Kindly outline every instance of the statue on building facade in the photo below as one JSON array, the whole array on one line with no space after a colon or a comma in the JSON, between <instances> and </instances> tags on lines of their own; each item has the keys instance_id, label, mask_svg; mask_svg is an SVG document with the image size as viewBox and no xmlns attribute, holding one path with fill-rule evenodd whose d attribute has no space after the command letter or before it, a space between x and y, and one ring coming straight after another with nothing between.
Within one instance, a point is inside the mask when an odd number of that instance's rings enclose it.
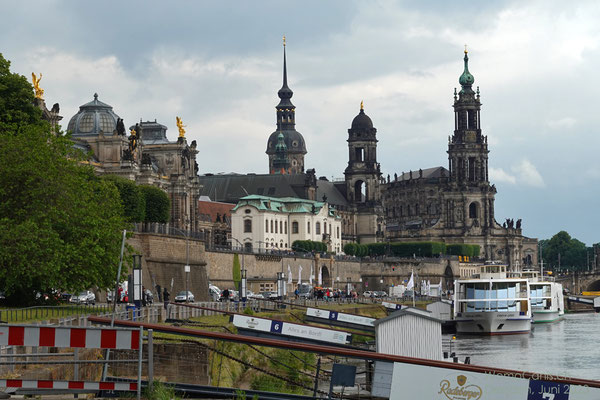
<instances>
[{"instance_id":1,"label":"statue on building facade","mask_svg":"<svg viewBox=\"0 0 600 400\"><path fill-rule=\"evenodd\" d=\"M178 128L179 132L179 138L184 138L185 136L185 132L186 132L184 128L186 127L183 123L180 117L176 116L176 124Z\"/></svg>"},{"instance_id":2,"label":"statue on building facade","mask_svg":"<svg viewBox=\"0 0 600 400\"><path fill-rule=\"evenodd\" d=\"M39 86L39 82L40 82L42 78L42 74L41 72L39 78L36 77L35 73L32 72L32 80L35 92L35 98L39 99L43 99L44 90Z\"/></svg>"},{"instance_id":3,"label":"statue on building facade","mask_svg":"<svg viewBox=\"0 0 600 400\"><path fill-rule=\"evenodd\" d=\"M118 135L125 136L125 126L122 118L118 118L116 126L116 128Z\"/></svg>"}]
</instances>

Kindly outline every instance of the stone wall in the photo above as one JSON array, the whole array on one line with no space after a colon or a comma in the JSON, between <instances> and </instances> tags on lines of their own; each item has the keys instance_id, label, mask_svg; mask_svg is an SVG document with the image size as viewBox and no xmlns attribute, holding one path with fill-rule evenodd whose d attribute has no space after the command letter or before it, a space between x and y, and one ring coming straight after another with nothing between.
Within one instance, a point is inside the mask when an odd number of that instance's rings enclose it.
<instances>
[{"instance_id":1,"label":"stone wall","mask_svg":"<svg viewBox=\"0 0 600 400\"><path fill-rule=\"evenodd\" d=\"M137 233L126 242L133 247L137 253L142 255L143 284L146 288L153 289L159 284L162 288L167 287L171 294L171 302L176 294L186 288L186 275L183 269L187 261L186 248L189 252L189 259L190 271L187 284L189 289L194 295L196 301L208 301L208 280L205 256L205 246L203 241L190 238L188 242L185 237L170 236L148 233ZM155 295L154 301L158 301L155 290L152 290Z\"/></svg>"},{"instance_id":2,"label":"stone wall","mask_svg":"<svg viewBox=\"0 0 600 400\"><path fill-rule=\"evenodd\" d=\"M314 274L316 278L321 267L323 272L323 287L345 288L349 278L354 288L361 292L365 290L385 290L390 286L399 284L410 277L411 271L415 272L418 280L430 280L432 284L437 284L442 278L444 289L454 278L459 276L458 261L447 258L415 259L404 259L361 261L356 259L338 260L331 258L322 258L318 256L309 259L284 256L245 254L239 254L240 265L244 264L248 272L248 288L256 293L261 282L276 282L277 272L282 272L282 266L287 279L287 266L291 267L293 279L293 284L288 286L288 292L293 291L296 286L298 278L298 266L302 266L302 281L307 283L312 263L314 267ZM233 288L232 272L233 260L233 253L207 251L206 255L207 269L210 282L222 289L227 288ZM382 278L384 283L379 283Z\"/></svg>"}]
</instances>

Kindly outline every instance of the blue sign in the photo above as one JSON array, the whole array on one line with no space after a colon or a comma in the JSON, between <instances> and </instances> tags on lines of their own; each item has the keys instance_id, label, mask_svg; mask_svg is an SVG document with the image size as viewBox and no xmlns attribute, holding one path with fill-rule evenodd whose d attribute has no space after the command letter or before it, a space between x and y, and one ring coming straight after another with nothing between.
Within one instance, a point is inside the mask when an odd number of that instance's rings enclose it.
<instances>
[{"instance_id":1,"label":"blue sign","mask_svg":"<svg viewBox=\"0 0 600 400\"><path fill-rule=\"evenodd\" d=\"M527 400L568 400L569 398L570 385L568 384L535 380L529 380L529 391Z\"/></svg>"},{"instance_id":2,"label":"blue sign","mask_svg":"<svg viewBox=\"0 0 600 400\"><path fill-rule=\"evenodd\" d=\"M272 333L276 333L281 334L282 332L283 323L284 322L272 320L274 321L271 321L271 325L270 332Z\"/></svg>"},{"instance_id":3,"label":"blue sign","mask_svg":"<svg viewBox=\"0 0 600 400\"><path fill-rule=\"evenodd\" d=\"M338 314L337 312L331 311L329 315L329 319L332 320L337 320Z\"/></svg>"}]
</instances>

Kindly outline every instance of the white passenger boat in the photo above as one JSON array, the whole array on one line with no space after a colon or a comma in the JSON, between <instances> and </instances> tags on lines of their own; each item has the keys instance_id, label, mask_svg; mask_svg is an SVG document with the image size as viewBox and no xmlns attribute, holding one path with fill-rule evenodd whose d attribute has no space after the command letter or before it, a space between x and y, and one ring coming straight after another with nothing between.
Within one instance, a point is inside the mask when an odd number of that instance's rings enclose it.
<instances>
[{"instance_id":1,"label":"white passenger boat","mask_svg":"<svg viewBox=\"0 0 600 400\"><path fill-rule=\"evenodd\" d=\"M530 299L533 317L533 323L550 323L560 320L564 314L564 301L562 284L553 281L552 277L539 276L537 271L524 271L522 275L529 280L530 292Z\"/></svg>"},{"instance_id":2,"label":"white passenger boat","mask_svg":"<svg viewBox=\"0 0 600 400\"><path fill-rule=\"evenodd\" d=\"M531 312L529 283L527 279L513 273L509 272L507 265L488 264L475 267L480 270L470 277L454 280L454 317L458 334L494 335L528 333L531 329L532 316Z\"/></svg>"}]
</instances>

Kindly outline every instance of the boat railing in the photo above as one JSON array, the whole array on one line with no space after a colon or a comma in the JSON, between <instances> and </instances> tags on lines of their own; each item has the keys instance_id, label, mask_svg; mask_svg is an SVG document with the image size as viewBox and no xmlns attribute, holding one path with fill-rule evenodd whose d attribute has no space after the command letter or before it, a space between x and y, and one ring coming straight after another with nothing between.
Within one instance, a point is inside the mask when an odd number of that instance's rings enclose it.
<instances>
[{"instance_id":1,"label":"boat railing","mask_svg":"<svg viewBox=\"0 0 600 400\"><path fill-rule=\"evenodd\" d=\"M460 301L476 302L480 301L484 302L493 301L516 301L525 300L529 298L529 294L525 292L520 292L515 294L515 297L505 298L494 297L482 298L477 298L467 297L465 294L459 293L455 295L455 298Z\"/></svg>"}]
</instances>

